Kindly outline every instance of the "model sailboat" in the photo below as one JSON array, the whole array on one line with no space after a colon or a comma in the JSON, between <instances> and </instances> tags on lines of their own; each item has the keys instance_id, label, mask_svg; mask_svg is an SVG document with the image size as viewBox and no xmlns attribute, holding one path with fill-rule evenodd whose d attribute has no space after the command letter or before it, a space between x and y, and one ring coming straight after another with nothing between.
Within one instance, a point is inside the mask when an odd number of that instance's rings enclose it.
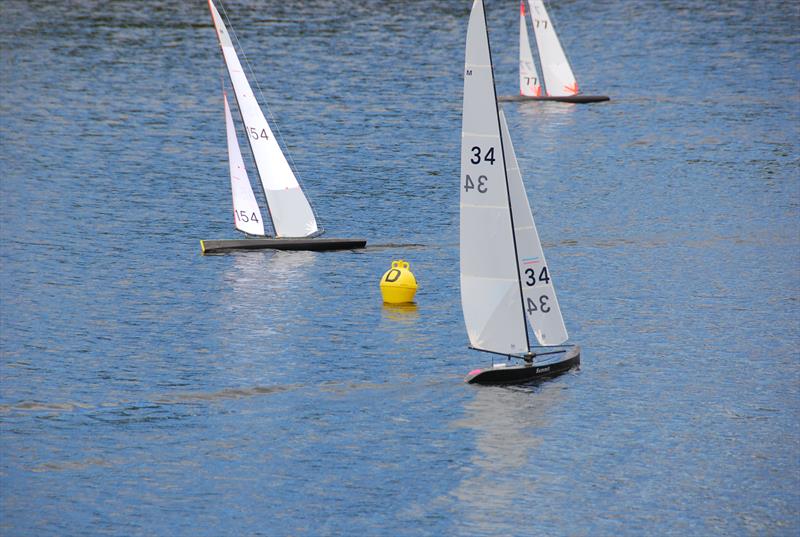
<instances>
[{"instance_id":1,"label":"model sailboat","mask_svg":"<svg viewBox=\"0 0 800 537\"><path fill-rule=\"evenodd\" d=\"M544 89L537 73L528 37L524 0L520 0L520 39L519 54L520 96L502 97L500 101L539 100L578 103L586 103L608 101L610 97L601 95L583 95L579 93L578 84L573 73L542 0L529 0L529 4L532 8L532 19L544 84Z\"/></svg>"},{"instance_id":2,"label":"model sailboat","mask_svg":"<svg viewBox=\"0 0 800 537\"><path fill-rule=\"evenodd\" d=\"M580 347L564 345L568 338L554 289L552 275L546 263L527 198L504 115L498 108L484 9L482 0L474 0L468 28L466 45L462 126L460 207L460 265L462 309L472 349L523 360L521 365L500 364L472 371L465 380L480 383L519 383L557 374L579 365ZM532 347L526 323L530 324L541 347Z\"/></svg>"},{"instance_id":3,"label":"model sailboat","mask_svg":"<svg viewBox=\"0 0 800 537\"><path fill-rule=\"evenodd\" d=\"M203 240L200 245L204 253L243 249L323 250L363 248L367 242L362 239L317 238L323 232L319 227L314 213L267 121L250 86L224 23L212 0L207 0L247 138L266 199L268 211L275 234L275 238L266 238L263 219L246 171L226 95L224 99L235 228L246 234L247 238L235 240Z\"/></svg>"}]
</instances>

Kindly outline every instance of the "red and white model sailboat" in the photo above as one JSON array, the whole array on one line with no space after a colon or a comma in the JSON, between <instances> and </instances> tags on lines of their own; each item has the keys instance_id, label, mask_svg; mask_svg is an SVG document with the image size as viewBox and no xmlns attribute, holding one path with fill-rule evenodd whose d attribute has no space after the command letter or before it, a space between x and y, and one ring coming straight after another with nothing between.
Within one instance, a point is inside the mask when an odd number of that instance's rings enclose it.
<instances>
[{"instance_id":1,"label":"red and white model sailboat","mask_svg":"<svg viewBox=\"0 0 800 537\"><path fill-rule=\"evenodd\" d=\"M520 0L520 34L519 57L520 96L500 97L501 101L535 100L577 103L586 103L608 101L610 97L601 95L580 95L578 84L542 0L529 0L537 49L542 70L542 78L538 77L528 36L525 5L525 0Z\"/></svg>"}]
</instances>

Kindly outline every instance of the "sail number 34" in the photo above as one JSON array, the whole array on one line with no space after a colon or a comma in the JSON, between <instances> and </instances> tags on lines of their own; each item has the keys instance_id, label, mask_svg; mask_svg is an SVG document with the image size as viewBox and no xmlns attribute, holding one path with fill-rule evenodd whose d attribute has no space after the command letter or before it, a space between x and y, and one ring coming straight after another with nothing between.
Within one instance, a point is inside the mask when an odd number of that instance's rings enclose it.
<instances>
[{"instance_id":1,"label":"sail number 34","mask_svg":"<svg viewBox=\"0 0 800 537\"><path fill-rule=\"evenodd\" d=\"M465 178L464 188L466 193L473 189L482 194L488 191L487 185L488 177L485 175L479 175L475 181L468 173ZM478 145L471 148L472 156L469 163L478 164L482 161L489 162L492 166L495 162L494 147L490 147L485 153Z\"/></svg>"},{"instance_id":2,"label":"sail number 34","mask_svg":"<svg viewBox=\"0 0 800 537\"><path fill-rule=\"evenodd\" d=\"M538 305L531 297L527 297L527 307L526 307L528 314L532 314L536 311L540 311L543 313L547 313L551 311L551 308L547 304L548 299L549 301L549 296L545 295L541 295L539 298Z\"/></svg>"},{"instance_id":3,"label":"sail number 34","mask_svg":"<svg viewBox=\"0 0 800 537\"><path fill-rule=\"evenodd\" d=\"M527 268L525 271L525 284L530 287L535 286L537 281L549 284L550 280L546 265L539 270L538 279L535 268ZM548 306L549 296L544 294L539 297L538 304L532 297L527 297L526 304L526 309L529 315L536 311L540 311L543 313L548 313L552 309Z\"/></svg>"}]
</instances>

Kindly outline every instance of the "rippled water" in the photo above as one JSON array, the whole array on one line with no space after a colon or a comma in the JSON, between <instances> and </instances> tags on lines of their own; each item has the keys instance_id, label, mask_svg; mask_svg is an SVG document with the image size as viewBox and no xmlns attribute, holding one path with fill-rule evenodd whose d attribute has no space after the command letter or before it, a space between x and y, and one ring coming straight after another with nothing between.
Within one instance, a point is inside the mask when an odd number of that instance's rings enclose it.
<instances>
[{"instance_id":1,"label":"rippled water","mask_svg":"<svg viewBox=\"0 0 800 537\"><path fill-rule=\"evenodd\" d=\"M0 7L0 300L0 534L17 535L796 535L800 529L800 372L798 364L800 267L800 68L800 9L792 2L552 2L550 11L584 92L610 94L610 103L582 106L545 103L504 105L570 335L583 347L583 369L538 386L511 389L465 386L463 375L486 358L467 350L458 292L458 182L463 49L469 2L226 1L225 5L314 206L330 236L365 236L373 247L361 252L307 253L258 252L202 257L198 239L232 237L220 84L225 75L205 2L4 1ZM515 94L518 18L515 2L486 2L499 94ZM382 307L377 280L395 258L409 259L420 283L416 307Z\"/></svg>"}]
</instances>

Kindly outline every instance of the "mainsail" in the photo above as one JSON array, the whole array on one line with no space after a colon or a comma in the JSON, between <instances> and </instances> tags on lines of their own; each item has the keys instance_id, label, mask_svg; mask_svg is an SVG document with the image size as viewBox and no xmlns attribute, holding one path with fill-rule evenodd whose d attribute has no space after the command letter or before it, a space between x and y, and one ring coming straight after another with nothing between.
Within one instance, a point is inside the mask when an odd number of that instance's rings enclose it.
<instances>
[{"instance_id":1,"label":"mainsail","mask_svg":"<svg viewBox=\"0 0 800 537\"><path fill-rule=\"evenodd\" d=\"M529 350L528 337L522 307L522 297L510 211L509 196L485 17L482 0L474 0L467 33L463 99L460 193L460 275L462 307L468 336L473 347L499 353L524 353Z\"/></svg>"},{"instance_id":2,"label":"mainsail","mask_svg":"<svg viewBox=\"0 0 800 537\"><path fill-rule=\"evenodd\" d=\"M526 193L504 114L500 110L501 129L504 150L506 157L506 167L517 248L517 257L522 286L523 302L528 319L538 341L543 345L558 345L564 343L568 337L556 296L552 277L547 266Z\"/></svg>"},{"instance_id":3,"label":"mainsail","mask_svg":"<svg viewBox=\"0 0 800 537\"><path fill-rule=\"evenodd\" d=\"M520 87L520 94L526 96L541 96L541 89L532 53L528 35L525 12L524 0L520 0L520 28L519 65Z\"/></svg>"},{"instance_id":4,"label":"mainsail","mask_svg":"<svg viewBox=\"0 0 800 537\"><path fill-rule=\"evenodd\" d=\"M208 0L209 7L230 78L247 137L264 191L275 232L278 237L304 237L316 234L319 230L313 211L282 151L252 91L227 30L212 0Z\"/></svg>"},{"instance_id":5,"label":"mainsail","mask_svg":"<svg viewBox=\"0 0 800 537\"><path fill-rule=\"evenodd\" d=\"M231 183L231 187L235 228L250 235L265 235L262 215L251 186L244 164L226 94L224 94L224 104Z\"/></svg>"},{"instance_id":6,"label":"mainsail","mask_svg":"<svg viewBox=\"0 0 800 537\"><path fill-rule=\"evenodd\" d=\"M561 45L542 0L529 0L533 22L533 26L539 54L546 93L551 96L566 96L578 94L578 85Z\"/></svg>"}]
</instances>

